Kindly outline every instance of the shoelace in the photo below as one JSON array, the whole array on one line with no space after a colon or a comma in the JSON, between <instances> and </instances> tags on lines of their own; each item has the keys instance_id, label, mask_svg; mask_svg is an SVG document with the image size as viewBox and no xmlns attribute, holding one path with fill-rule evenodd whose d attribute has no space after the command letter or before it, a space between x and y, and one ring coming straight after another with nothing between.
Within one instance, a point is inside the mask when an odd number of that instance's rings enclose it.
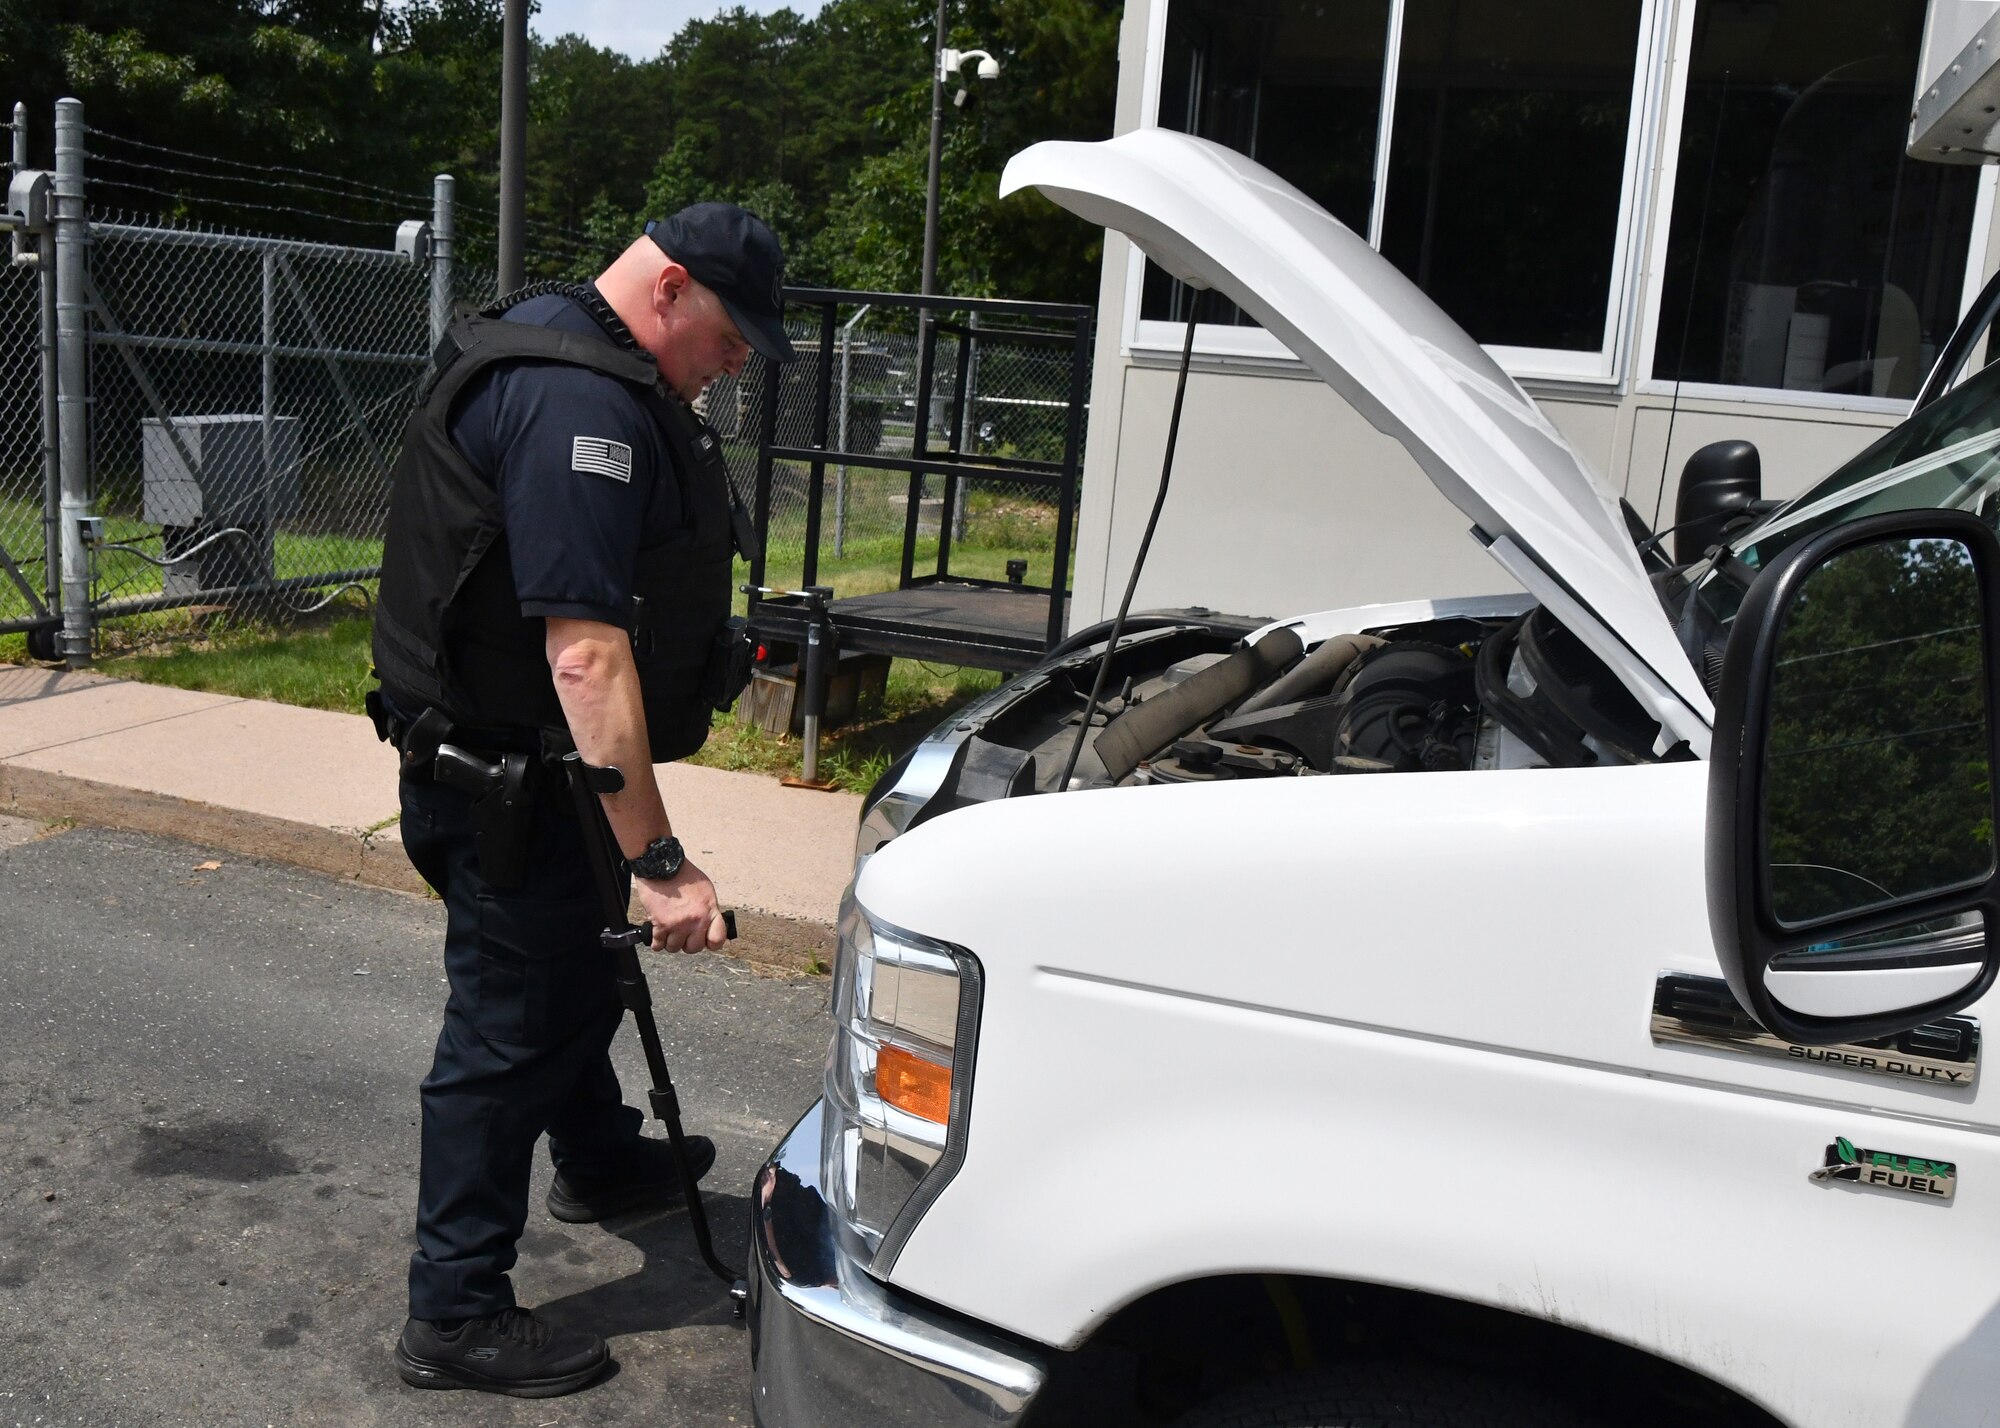
<instances>
[{"instance_id":1,"label":"shoelace","mask_svg":"<svg viewBox=\"0 0 2000 1428\"><path fill-rule=\"evenodd\" d=\"M495 1314L493 1322L496 1333L528 1349L538 1349L547 1343L551 1334L550 1326L537 1318L529 1311L514 1305Z\"/></svg>"}]
</instances>

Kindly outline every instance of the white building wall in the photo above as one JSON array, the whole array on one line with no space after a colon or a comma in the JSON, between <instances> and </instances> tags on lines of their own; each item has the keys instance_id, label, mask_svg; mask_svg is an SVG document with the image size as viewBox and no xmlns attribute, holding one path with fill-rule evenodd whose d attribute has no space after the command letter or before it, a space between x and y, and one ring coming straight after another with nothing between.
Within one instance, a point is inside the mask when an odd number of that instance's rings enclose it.
<instances>
[{"instance_id":1,"label":"white building wall","mask_svg":"<svg viewBox=\"0 0 2000 1428\"><path fill-rule=\"evenodd\" d=\"M1515 582L1470 539L1468 521L1437 493L1409 457L1298 363L1205 357L1196 346L1171 487L1133 609L1200 604L1234 613L1275 615L1359 603L1513 590ZM1656 528L1671 520L1680 468L1695 449L1711 441L1741 437L1757 443L1767 497L1796 495L1901 420L1909 404L1772 393L1755 397L1682 392L1629 377L1647 345L1634 333L1617 383L1523 383L1599 474ZM1112 233L1105 244L1071 629L1114 614L1158 484L1178 353L1132 349L1128 317L1130 244ZM1139 126L1155 0L1128 0L1121 29L1117 133ZM1973 237L1982 250L1978 281L1996 270L1989 170ZM1650 221L1635 283L1656 279L1666 225ZM1647 165L1647 207L1656 213L1670 200L1662 164ZM1642 286L1634 310L1645 314L1653 304ZM1674 22L1667 31L1684 43L1688 27Z\"/></svg>"}]
</instances>

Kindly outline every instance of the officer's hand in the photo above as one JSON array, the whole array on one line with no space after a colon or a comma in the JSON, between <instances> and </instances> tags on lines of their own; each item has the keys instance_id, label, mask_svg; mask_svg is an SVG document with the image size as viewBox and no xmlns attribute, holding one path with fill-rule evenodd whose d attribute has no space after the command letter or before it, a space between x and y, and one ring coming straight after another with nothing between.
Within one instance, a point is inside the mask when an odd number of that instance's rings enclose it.
<instances>
[{"instance_id":1,"label":"officer's hand","mask_svg":"<svg viewBox=\"0 0 2000 1428\"><path fill-rule=\"evenodd\" d=\"M638 898L654 930L651 948L658 951L685 952L719 949L725 945L726 929L714 886L708 877L690 861L684 861L679 871L670 879L635 879Z\"/></svg>"}]
</instances>

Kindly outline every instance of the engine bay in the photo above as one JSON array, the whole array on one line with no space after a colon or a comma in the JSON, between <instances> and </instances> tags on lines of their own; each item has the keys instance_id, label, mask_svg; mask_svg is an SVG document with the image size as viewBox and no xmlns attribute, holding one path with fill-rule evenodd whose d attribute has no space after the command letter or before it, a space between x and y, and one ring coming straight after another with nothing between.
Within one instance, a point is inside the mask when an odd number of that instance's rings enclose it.
<instances>
[{"instance_id":1,"label":"engine bay","mask_svg":"<svg viewBox=\"0 0 2000 1428\"><path fill-rule=\"evenodd\" d=\"M1242 622L1168 622L1129 636L1115 650L1098 706L1085 711L1102 647L1056 659L997 693L1004 697L965 713L956 725L952 765L926 815L994 798L1053 792L1080 725L1089 722L1071 788L1198 783L1246 779L1654 762L1661 731L1614 675L1543 609L1510 617L1436 619L1332 636L1307 646L1293 626L1279 626L1247 639Z\"/></svg>"}]
</instances>

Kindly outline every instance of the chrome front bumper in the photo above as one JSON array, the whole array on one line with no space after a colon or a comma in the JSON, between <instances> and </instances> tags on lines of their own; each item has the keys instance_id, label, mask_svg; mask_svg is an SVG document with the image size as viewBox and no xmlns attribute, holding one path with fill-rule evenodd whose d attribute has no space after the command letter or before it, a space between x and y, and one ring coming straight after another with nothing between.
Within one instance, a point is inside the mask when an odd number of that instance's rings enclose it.
<instances>
[{"instance_id":1,"label":"chrome front bumper","mask_svg":"<svg viewBox=\"0 0 2000 1428\"><path fill-rule=\"evenodd\" d=\"M958 1428L962 1425L1019 1425L1046 1378L1046 1364L1029 1349L907 1298L871 1278L840 1251L820 1191L822 1105L814 1104L758 1173L753 1192L749 1311L756 1419L761 1428Z\"/></svg>"}]
</instances>

